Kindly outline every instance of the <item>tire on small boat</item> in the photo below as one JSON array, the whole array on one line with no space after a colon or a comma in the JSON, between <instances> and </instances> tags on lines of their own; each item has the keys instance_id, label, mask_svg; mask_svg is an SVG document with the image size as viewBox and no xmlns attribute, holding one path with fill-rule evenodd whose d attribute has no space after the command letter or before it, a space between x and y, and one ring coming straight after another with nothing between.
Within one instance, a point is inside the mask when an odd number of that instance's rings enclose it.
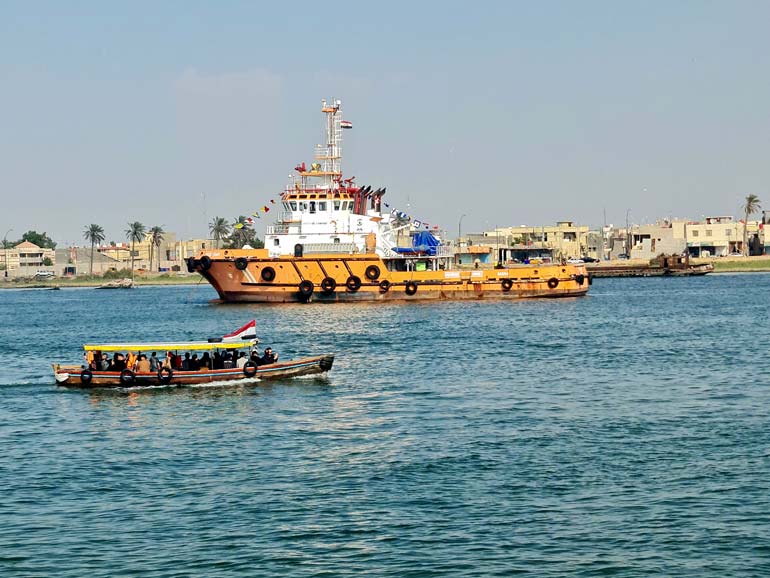
<instances>
[{"instance_id":1,"label":"tire on small boat","mask_svg":"<svg viewBox=\"0 0 770 578\"><path fill-rule=\"evenodd\" d=\"M547 283L548 287L551 289L555 289L559 284L559 280L556 278L550 278Z\"/></svg>"},{"instance_id":2,"label":"tire on small boat","mask_svg":"<svg viewBox=\"0 0 770 578\"><path fill-rule=\"evenodd\" d=\"M328 295L334 292L337 286L337 283L335 279L330 277L325 277L322 281L320 286L321 286L322 293Z\"/></svg>"},{"instance_id":3,"label":"tire on small boat","mask_svg":"<svg viewBox=\"0 0 770 578\"><path fill-rule=\"evenodd\" d=\"M163 367L158 370L157 375L158 381L162 384L167 384L171 382L173 375L173 370L167 367Z\"/></svg>"},{"instance_id":4,"label":"tire on small boat","mask_svg":"<svg viewBox=\"0 0 770 578\"><path fill-rule=\"evenodd\" d=\"M410 296L416 294L418 288L417 284L413 281L410 281L406 283L405 289L405 293Z\"/></svg>"},{"instance_id":5,"label":"tire on small boat","mask_svg":"<svg viewBox=\"0 0 770 578\"><path fill-rule=\"evenodd\" d=\"M312 295L314 291L314 285L311 281L307 280L303 280L298 284L298 289L300 296L304 301L308 301Z\"/></svg>"},{"instance_id":6,"label":"tire on small boat","mask_svg":"<svg viewBox=\"0 0 770 578\"><path fill-rule=\"evenodd\" d=\"M501 281L501 285L503 292L509 292L513 286L513 282L509 279L504 279Z\"/></svg>"},{"instance_id":7,"label":"tire on small boat","mask_svg":"<svg viewBox=\"0 0 770 578\"><path fill-rule=\"evenodd\" d=\"M583 274L576 274L574 278L577 283L581 286L584 284L585 280L585 278Z\"/></svg>"},{"instance_id":8,"label":"tire on small boat","mask_svg":"<svg viewBox=\"0 0 770 578\"><path fill-rule=\"evenodd\" d=\"M257 365L253 361L249 360L245 364L243 368L243 372L246 377L251 378L255 376L257 372Z\"/></svg>"},{"instance_id":9,"label":"tire on small boat","mask_svg":"<svg viewBox=\"0 0 770 578\"><path fill-rule=\"evenodd\" d=\"M591 286L593 282L593 275L589 274L588 277L588 285Z\"/></svg>"},{"instance_id":10,"label":"tire on small boat","mask_svg":"<svg viewBox=\"0 0 770 578\"><path fill-rule=\"evenodd\" d=\"M120 380L121 384L126 385L133 385L136 379L135 373L132 370L128 369L123 369L120 374Z\"/></svg>"},{"instance_id":11,"label":"tire on small boat","mask_svg":"<svg viewBox=\"0 0 770 578\"><path fill-rule=\"evenodd\" d=\"M80 376L81 383L82 383L86 385L90 384L93 378L93 375L90 369L85 369L81 371Z\"/></svg>"},{"instance_id":12,"label":"tire on small boat","mask_svg":"<svg viewBox=\"0 0 770 578\"><path fill-rule=\"evenodd\" d=\"M187 269L189 273L194 273L196 269L196 261L193 257L189 257L186 261L187 265Z\"/></svg>"},{"instance_id":13,"label":"tire on small boat","mask_svg":"<svg viewBox=\"0 0 770 578\"><path fill-rule=\"evenodd\" d=\"M264 281L269 282L273 281L276 275L275 270L271 267L267 266L261 270L261 277Z\"/></svg>"},{"instance_id":14,"label":"tire on small boat","mask_svg":"<svg viewBox=\"0 0 770 578\"><path fill-rule=\"evenodd\" d=\"M212 264L212 261L210 257L206 255L205 255L199 260L200 267L203 271L207 271L211 268Z\"/></svg>"},{"instance_id":15,"label":"tire on small boat","mask_svg":"<svg viewBox=\"0 0 770 578\"><path fill-rule=\"evenodd\" d=\"M375 281L379 278L381 273L380 268L376 265L371 265L366 268L365 272L365 276L371 281Z\"/></svg>"},{"instance_id":16,"label":"tire on small boat","mask_svg":"<svg viewBox=\"0 0 770 578\"><path fill-rule=\"evenodd\" d=\"M361 286L361 279L353 274L347 279L346 284L347 289L352 292L355 292L359 290Z\"/></svg>"},{"instance_id":17,"label":"tire on small boat","mask_svg":"<svg viewBox=\"0 0 770 578\"><path fill-rule=\"evenodd\" d=\"M238 257L234 262L236 269L243 271L247 268L248 262L246 258L242 257Z\"/></svg>"},{"instance_id":18,"label":"tire on small boat","mask_svg":"<svg viewBox=\"0 0 770 578\"><path fill-rule=\"evenodd\" d=\"M382 280L379 284L379 289L381 293L386 293L390 290L391 286L391 285L390 281L386 280Z\"/></svg>"}]
</instances>

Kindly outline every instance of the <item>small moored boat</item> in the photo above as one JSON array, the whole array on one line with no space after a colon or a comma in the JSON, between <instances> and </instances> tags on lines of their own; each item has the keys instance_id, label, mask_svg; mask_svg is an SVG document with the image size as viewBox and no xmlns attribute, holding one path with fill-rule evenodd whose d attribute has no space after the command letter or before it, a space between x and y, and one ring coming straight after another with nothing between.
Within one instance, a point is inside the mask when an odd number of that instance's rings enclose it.
<instances>
[{"instance_id":1,"label":"small moored boat","mask_svg":"<svg viewBox=\"0 0 770 578\"><path fill-rule=\"evenodd\" d=\"M100 388L191 385L216 382L245 383L267 379L286 378L325 373L333 367L334 354L326 354L286 361L261 364L258 357L252 356L259 341L253 333L255 325L253 321L242 328L222 338L211 338L207 341L170 343L130 343L84 344L85 355L98 358L103 354L113 353L121 357L123 353L141 358L149 352L160 352L169 358L178 357L180 352L184 353L195 352L221 354L246 352L247 362L241 367L234 366L214 369L204 366L199 369L179 369L178 365L160 362L157 371L143 371L133 367L121 367L99 370L88 364L52 364L55 380L58 385L85 388Z\"/></svg>"}]
</instances>

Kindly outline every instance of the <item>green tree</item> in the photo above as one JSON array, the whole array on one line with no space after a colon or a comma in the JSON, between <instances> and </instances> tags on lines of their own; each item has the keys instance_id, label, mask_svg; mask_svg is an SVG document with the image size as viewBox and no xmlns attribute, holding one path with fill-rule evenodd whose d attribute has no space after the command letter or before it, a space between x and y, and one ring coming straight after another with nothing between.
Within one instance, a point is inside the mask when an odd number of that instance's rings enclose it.
<instances>
[{"instance_id":1,"label":"green tree","mask_svg":"<svg viewBox=\"0 0 770 578\"><path fill-rule=\"evenodd\" d=\"M136 242L141 242L144 238L146 233L145 226L139 222L128 223L128 227L125 231L126 236L131 244L131 278L134 279L135 246Z\"/></svg>"},{"instance_id":2,"label":"green tree","mask_svg":"<svg viewBox=\"0 0 770 578\"><path fill-rule=\"evenodd\" d=\"M248 245L254 248L264 248L264 242L256 236L256 232L248 222L246 217L242 215L237 218L231 233L224 247L230 249L241 249L244 245Z\"/></svg>"},{"instance_id":3,"label":"green tree","mask_svg":"<svg viewBox=\"0 0 770 578\"><path fill-rule=\"evenodd\" d=\"M93 257L94 247L96 243L102 243L105 239L104 231L102 227L96 224L89 224L84 231L84 236L85 240L91 243L90 264L90 275L93 275Z\"/></svg>"},{"instance_id":4,"label":"green tree","mask_svg":"<svg viewBox=\"0 0 770 578\"><path fill-rule=\"evenodd\" d=\"M53 266L53 262L50 257L45 257L42 262L43 265L48 267Z\"/></svg>"},{"instance_id":5,"label":"green tree","mask_svg":"<svg viewBox=\"0 0 770 578\"><path fill-rule=\"evenodd\" d=\"M759 211L761 207L760 200L757 195L749 194L745 199L744 204L742 207L745 217L744 221L743 244L743 253L745 257L749 254L748 245L748 219L750 215Z\"/></svg>"},{"instance_id":6,"label":"green tree","mask_svg":"<svg viewBox=\"0 0 770 578\"><path fill-rule=\"evenodd\" d=\"M165 232L161 226L154 226L149 230L150 242L150 272L152 269L153 253L157 251L158 259L158 269L159 271L160 253L160 246L163 241Z\"/></svg>"},{"instance_id":7,"label":"green tree","mask_svg":"<svg viewBox=\"0 0 770 578\"><path fill-rule=\"evenodd\" d=\"M216 248L219 248L220 241L226 239L230 233L230 226L226 219L222 217L215 217L209 224L209 230L213 238L216 242Z\"/></svg>"},{"instance_id":8,"label":"green tree","mask_svg":"<svg viewBox=\"0 0 770 578\"><path fill-rule=\"evenodd\" d=\"M56 244L45 232L39 233L33 230L30 230L23 234L22 239L18 242L23 242L25 241L30 242L42 248L55 249Z\"/></svg>"}]
</instances>

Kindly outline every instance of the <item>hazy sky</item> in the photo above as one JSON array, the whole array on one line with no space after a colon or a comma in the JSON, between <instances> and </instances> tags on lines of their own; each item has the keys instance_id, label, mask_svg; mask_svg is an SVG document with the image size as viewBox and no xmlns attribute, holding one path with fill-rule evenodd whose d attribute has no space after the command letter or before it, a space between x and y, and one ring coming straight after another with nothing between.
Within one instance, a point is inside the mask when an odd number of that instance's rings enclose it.
<instances>
[{"instance_id":1,"label":"hazy sky","mask_svg":"<svg viewBox=\"0 0 770 578\"><path fill-rule=\"evenodd\" d=\"M321 141L320 99L339 98L354 129L346 132L344 170L360 184L387 186L386 200L454 234L463 213L463 231L571 219L585 224L616 223L651 221L661 217L737 214L743 196L756 192L770 209L770 2L376 2L40 2L0 0L0 234L16 239L28 228L46 231L59 243L80 242L86 224L101 223L110 239L123 240L127 221L137 220L188 236L204 236L207 219L251 212L281 191L294 164L311 161L314 144Z\"/></svg>"}]
</instances>

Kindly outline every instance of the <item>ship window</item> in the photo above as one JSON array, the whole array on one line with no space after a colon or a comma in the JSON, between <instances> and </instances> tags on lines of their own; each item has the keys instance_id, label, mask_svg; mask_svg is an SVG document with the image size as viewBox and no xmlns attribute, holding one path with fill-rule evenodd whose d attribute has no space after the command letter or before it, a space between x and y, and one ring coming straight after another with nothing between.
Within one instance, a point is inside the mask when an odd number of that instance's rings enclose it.
<instances>
[{"instance_id":1,"label":"ship window","mask_svg":"<svg viewBox=\"0 0 770 578\"><path fill-rule=\"evenodd\" d=\"M302 202L301 204L300 202L300 211L306 211L307 209L307 204L306 202Z\"/></svg>"},{"instance_id":2,"label":"ship window","mask_svg":"<svg viewBox=\"0 0 770 578\"><path fill-rule=\"evenodd\" d=\"M311 213L315 213L316 211L316 205L315 201L310 201L310 208L309 212Z\"/></svg>"},{"instance_id":3,"label":"ship window","mask_svg":"<svg viewBox=\"0 0 770 578\"><path fill-rule=\"evenodd\" d=\"M334 237L333 239L333 243L336 244L340 244L340 238L338 237Z\"/></svg>"},{"instance_id":4,"label":"ship window","mask_svg":"<svg viewBox=\"0 0 770 578\"><path fill-rule=\"evenodd\" d=\"M325 201L318 203L318 208L319 212L325 212L327 208L326 203Z\"/></svg>"},{"instance_id":5,"label":"ship window","mask_svg":"<svg viewBox=\"0 0 770 578\"><path fill-rule=\"evenodd\" d=\"M340 201L336 200L333 203L333 207L334 211L339 211L340 209Z\"/></svg>"},{"instance_id":6,"label":"ship window","mask_svg":"<svg viewBox=\"0 0 770 578\"><path fill-rule=\"evenodd\" d=\"M292 211L296 211L297 209L297 205L296 201L291 201L289 204L291 208Z\"/></svg>"},{"instance_id":7,"label":"ship window","mask_svg":"<svg viewBox=\"0 0 770 578\"><path fill-rule=\"evenodd\" d=\"M280 242L278 238L275 238L274 241L274 246L279 246Z\"/></svg>"}]
</instances>

